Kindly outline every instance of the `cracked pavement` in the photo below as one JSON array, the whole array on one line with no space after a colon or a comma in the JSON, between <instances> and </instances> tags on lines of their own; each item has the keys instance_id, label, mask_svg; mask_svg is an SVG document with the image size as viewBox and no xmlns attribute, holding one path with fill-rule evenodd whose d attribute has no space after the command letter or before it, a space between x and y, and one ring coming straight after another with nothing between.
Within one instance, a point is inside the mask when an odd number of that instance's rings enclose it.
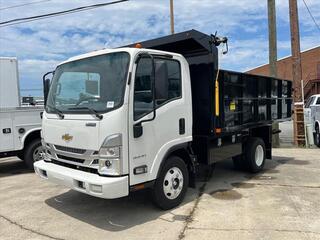
<instances>
[{"instance_id":1,"label":"cracked pavement","mask_svg":"<svg viewBox=\"0 0 320 240\"><path fill-rule=\"evenodd\" d=\"M198 181L196 190L189 188L185 201L176 209L169 211L160 211L152 205L147 192L137 192L125 198L110 200L104 200L85 195L45 181L26 169L20 161L14 158L0 159L0 235L2 240L21 239L54 239L58 240L71 239L156 239L177 240L186 239L285 239L320 239L320 149L301 149L273 149L274 159L267 161L264 172L254 175L234 170L231 161L227 161L219 163L208 181Z\"/></svg>"}]
</instances>

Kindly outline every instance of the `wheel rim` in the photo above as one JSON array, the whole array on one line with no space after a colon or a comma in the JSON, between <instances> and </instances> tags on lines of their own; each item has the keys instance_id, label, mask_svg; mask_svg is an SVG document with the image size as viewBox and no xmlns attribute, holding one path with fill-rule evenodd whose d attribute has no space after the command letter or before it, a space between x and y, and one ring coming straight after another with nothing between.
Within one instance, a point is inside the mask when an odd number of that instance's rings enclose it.
<instances>
[{"instance_id":1,"label":"wheel rim","mask_svg":"<svg viewBox=\"0 0 320 240\"><path fill-rule=\"evenodd\" d=\"M259 144L256 148L255 155L255 161L257 166L261 166L263 162L264 158L264 150L262 146L260 145Z\"/></svg>"},{"instance_id":2,"label":"wheel rim","mask_svg":"<svg viewBox=\"0 0 320 240\"><path fill-rule=\"evenodd\" d=\"M183 175L180 169L176 167L173 167L168 170L165 176L163 183L163 187L164 193L167 198L172 200L177 198L180 194L183 188L184 178L183 180Z\"/></svg>"},{"instance_id":3,"label":"wheel rim","mask_svg":"<svg viewBox=\"0 0 320 240\"><path fill-rule=\"evenodd\" d=\"M34 162L39 161L44 159L44 156L45 152L43 146L40 146L36 148L33 153L33 160Z\"/></svg>"}]
</instances>

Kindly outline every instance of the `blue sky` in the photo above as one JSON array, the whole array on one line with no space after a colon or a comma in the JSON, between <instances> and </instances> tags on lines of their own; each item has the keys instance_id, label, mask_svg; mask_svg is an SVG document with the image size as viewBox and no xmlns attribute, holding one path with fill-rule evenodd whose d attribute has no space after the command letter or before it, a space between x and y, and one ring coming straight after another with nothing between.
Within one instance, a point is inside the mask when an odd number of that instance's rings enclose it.
<instances>
[{"instance_id":1,"label":"blue sky","mask_svg":"<svg viewBox=\"0 0 320 240\"><path fill-rule=\"evenodd\" d=\"M169 6L169 0L132 0L128 2L93 10L12 26L0 28L0 56L13 56L18 57L22 95L41 95L41 91L34 91L25 89L42 89L41 77L44 73L54 69L56 64L72 56L103 48L111 48L134 42L167 35L170 31ZM216 31L221 35L228 36L230 49L229 53L220 61L223 68L239 71L243 71L268 62L267 6L267 0L174 0L175 8L175 27L177 32L194 29L210 34ZM0 22L14 18L30 16L68 9L89 4L107 2L107 0L76 0L70 1L52 0L47 2L0 11ZM276 0L277 9L278 53L279 58L290 55L290 38L288 0ZM301 46L302 50L320 45L320 35L301 0L298 0L299 4L300 29L301 33ZM320 0L306 0L316 20L320 23ZM0 0L0 8L33 1L34 0L14 0L8 1Z\"/></svg>"}]
</instances>

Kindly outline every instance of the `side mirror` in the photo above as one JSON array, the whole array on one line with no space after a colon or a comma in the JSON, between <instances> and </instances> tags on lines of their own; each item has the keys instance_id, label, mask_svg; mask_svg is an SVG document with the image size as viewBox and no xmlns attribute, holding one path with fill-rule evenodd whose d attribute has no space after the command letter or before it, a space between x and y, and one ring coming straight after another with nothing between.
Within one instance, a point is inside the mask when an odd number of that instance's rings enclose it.
<instances>
[{"instance_id":1,"label":"side mirror","mask_svg":"<svg viewBox=\"0 0 320 240\"><path fill-rule=\"evenodd\" d=\"M45 79L43 88L44 94L44 105L46 105L48 95L50 87L50 79Z\"/></svg>"},{"instance_id":2,"label":"side mirror","mask_svg":"<svg viewBox=\"0 0 320 240\"><path fill-rule=\"evenodd\" d=\"M44 74L43 79L43 85L44 101L44 105L46 105L48 95L50 87L50 79L46 78L49 74L52 74L53 76L54 72L55 71L50 71L52 72L46 72L48 73Z\"/></svg>"}]
</instances>

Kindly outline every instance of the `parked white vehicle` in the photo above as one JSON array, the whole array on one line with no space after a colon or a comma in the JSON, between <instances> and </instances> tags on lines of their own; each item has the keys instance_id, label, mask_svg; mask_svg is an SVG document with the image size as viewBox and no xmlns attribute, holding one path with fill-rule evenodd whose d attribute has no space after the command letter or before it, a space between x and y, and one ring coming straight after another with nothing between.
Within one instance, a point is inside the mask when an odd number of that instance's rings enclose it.
<instances>
[{"instance_id":1,"label":"parked white vehicle","mask_svg":"<svg viewBox=\"0 0 320 240\"><path fill-rule=\"evenodd\" d=\"M181 203L189 186L195 186L195 178L199 164L210 167L217 162L233 157L236 167L255 173L263 169L266 158L272 158L272 121L291 118L291 82L277 79L222 70L217 71L218 61L217 46L221 43L226 43L227 38L219 38L192 30L186 32L144 42L131 47L101 50L74 57L58 65L54 72L52 81L44 79L45 99L45 111L43 115L42 136L43 145L46 149L44 160L34 163L36 173L42 178L93 196L109 199L127 196L130 192L150 187L154 201L161 209L170 209ZM272 96L271 102L266 96Z\"/></svg>"},{"instance_id":2,"label":"parked white vehicle","mask_svg":"<svg viewBox=\"0 0 320 240\"><path fill-rule=\"evenodd\" d=\"M311 124L313 133L314 133L315 144L319 147L320 147L320 94L318 94L310 97L307 101L305 105L305 113L304 111L305 116L305 120L307 124Z\"/></svg>"},{"instance_id":3,"label":"parked white vehicle","mask_svg":"<svg viewBox=\"0 0 320 240\"><path fill-rule=\"evenodd\" d=\"M43 152L42 150L40 134L41 126L41 114L43 111L43 107L22 107L20 102L18 70L18 63L16 58L1 57L0 60L0 157L17 156L25 162L29 168L33 169L33 162L42 159Z\"/></svg>"}]
</instances>

